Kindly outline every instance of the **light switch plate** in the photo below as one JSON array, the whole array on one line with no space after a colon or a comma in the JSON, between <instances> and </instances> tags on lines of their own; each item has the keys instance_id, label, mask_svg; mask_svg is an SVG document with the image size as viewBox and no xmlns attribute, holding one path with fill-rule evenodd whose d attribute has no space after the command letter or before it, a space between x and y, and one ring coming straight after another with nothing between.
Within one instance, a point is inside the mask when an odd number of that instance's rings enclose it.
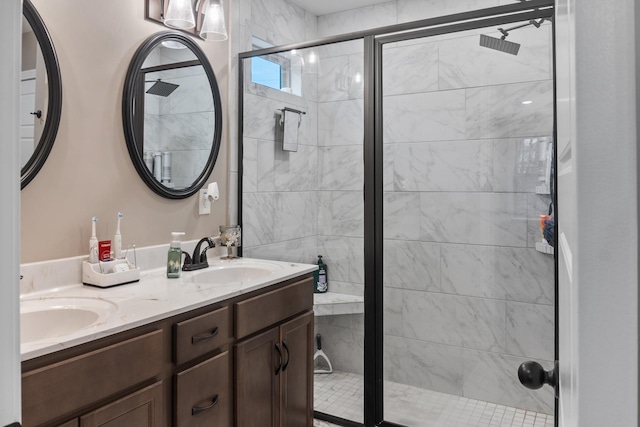
<instances>
[{"instance_id":1,"label":"light switch plate","mask_svg":"<svg viewBox=\"0 0 640 427\"><path fill-rule=\"evenodd\" d=\"M207 190L202 188L199 192L199 214L202 215L206 215L211 213L211 202L207 194Z\"/></svg>"}]
</instances>

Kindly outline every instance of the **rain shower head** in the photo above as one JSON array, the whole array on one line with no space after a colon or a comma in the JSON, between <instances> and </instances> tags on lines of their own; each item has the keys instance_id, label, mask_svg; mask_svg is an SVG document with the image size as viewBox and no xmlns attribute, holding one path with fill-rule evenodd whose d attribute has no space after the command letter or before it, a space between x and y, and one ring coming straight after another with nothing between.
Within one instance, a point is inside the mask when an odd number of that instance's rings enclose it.
<instances>
[{"instance_id":1,"label":"rain shower head","mask_svg":"<svg viewBox=\"0 0 640 427\"><path fill-rule=\"evenodd\" d=\"M518 54L520 48L520 44L513 42L507 41L506 38L509 34L510 31L526 27L532 25L539 29L541 25L547 18L542 18L537 21L533 19L523 24L517 25L513 27L505 29L499 27L498 30L503 36L499 38L491 37L484 34L480 35L480 46L489 48L514 55Z\"/></svg>"},{"instance_id":2,"label":"rain shower head","mask_svg":"<svg viewBox=\"0 0 640 427\"><path fill-rule=\"evenodd\" d=\"M518 43L512 42L505 40L505 36L498 38L491 37L483 34L480 37L480 46L481 46L496 50L514 55L518 54L520 46Z\"/></svg>"},{"instance_id":3,"label":"rain shower head","mask_svg":"<svg viewBox=\"0 0 640 427\"><path fill-rule=\"evenodd\" d=\"M159 79L155 81L150 81L155 83L145 92L153 95L163 96L161 97L167 97L174 91L179 87L179 85L171 83L164 82Z\"/></svg>"}]
</instances>

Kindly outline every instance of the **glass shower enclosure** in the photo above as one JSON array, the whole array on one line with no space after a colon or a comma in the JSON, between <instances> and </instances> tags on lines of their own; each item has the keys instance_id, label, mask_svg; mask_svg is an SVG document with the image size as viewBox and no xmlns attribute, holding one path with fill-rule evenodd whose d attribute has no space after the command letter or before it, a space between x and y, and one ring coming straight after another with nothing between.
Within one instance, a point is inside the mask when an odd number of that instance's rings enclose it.
<instances>
[{"instance_id":1,"label":"glass shower enclosure","mask_svg":"<svg viewBox=\"0 0 640 427\"><path fill-rule=\"evenodd\" d=\"M331 373L321 366L315 376L315 417L342 425L468 426L473 425L554 425L555 399L551 388L529 391L518 382L517 369L523 361L534 360L551 370L555 359L556 293L553 246L542 238L540 215L556 214L553 203L554 93L552 3L535 0L536 7L518 4L290 46L268 48L256 40L256 51L241 54L239 217L243 228L242 256L313 264L321 254L328 267L329 293L315 295L315 328L333 368ZM286 120L296 121L296 138L283 135ZM502 29L511 29L507 44L501 44Z\"/></svg>"}]
</instances>

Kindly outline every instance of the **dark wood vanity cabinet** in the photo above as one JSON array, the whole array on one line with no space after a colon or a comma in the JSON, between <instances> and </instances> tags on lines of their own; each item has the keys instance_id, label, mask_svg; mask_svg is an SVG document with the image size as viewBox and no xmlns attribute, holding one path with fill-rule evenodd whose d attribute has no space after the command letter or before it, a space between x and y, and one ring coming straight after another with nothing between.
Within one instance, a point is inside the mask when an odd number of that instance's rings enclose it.
<instances>
[{"instance_id":1,"label":"dark wood vanity cabinet","mask_svg":"<svg viewBox=\"0 0 640 427\"><path fill-rule=\"evenodd\" d=\"M176 366L188 366L175 374L174 413L174 426L179 427L201 427L210 426L231 427L233 420L233 391L232 387L233 367L228 343L233 342L232 311L227 305L216 310L176 323L174 352ZM216 354L194 365L193 361L212 353Z\"/></svg>"},{"instance_id":2,"label":"dark wood vanity cabinet","mask_svg":"<svg viewBox=\"0 0 640 427\"><path fill-rule=\"evenodd\" d=\"M311 427L313 411L313 280L308 274L248 294L204 307L131 330L24 362L22 368L23 426L62 427L133 427L268 426Z\"/></svg>"},{"instance_id":3,"label":"dark wood vanity cabinet","mask_svg":"<svg viewBox=\"0 0 640 427\"><path fill-rule=\"evenodd\" d=\"M313 422L313 389L314 319L313 310L284 324L280 328L280 335L283 346L287 345L286 370L283 365L281 376L281 426L288 427L306 426L311 427Z\"/></svg>"},{"instance_id":4,"label":"dark wood vanity cabinet","mask_svg":"<svg viewBox=\"0 0 640 427\"><path fill-rule=\"evenodd\" d=\"M176 374L175 388L175 427L213 426L231 427L233 419L233 393L232 384L233 372L229 350Z\"/></svg>"},{"instance_id":5,"label":"dark wood vanity cabinet","mask_svg":"<svg viewBox=\"0 0 640 427\"><path fill-rule=\"evenodd\" d=\"M311 279L298 282L288 286L241 302L236 305L236 335L239 337L250 336L236 343L236 427L311 427L313 417L313 294L307 295L306 289L313 286ZM258 319L269 317L272 323L263 325L271 328L257 334L252 334L260 325Z\"/></svg>"},{"instance_id":6,"label":"dark wood vanity cabinet","mask_svg":"<svg viewBox=\"0 0 640 427\"><path fill-rule=\"evenodd\" d=\"M76 348L72 350L70 357L60 360L54 354L43 357L41 361L30 361L23 363L22 383L22 404L23 426L60 425L67 421L62 419L68 414L72 414L80 408L87 408L87 413L109 399L118 400L129 390L136 391L136 387L147 385L160 376L162 369L162 361L161 357L164 335L164 330L151 328L131 337L127 334L119 341L97 348L92 345L87 345L87 351L83 352ZM27 367L39 362L45 365L32 369Z\"/></svg>"},{"instance_id":7,"label":"dark wood vanity cabinet","mask_svg":"<svg viewBox=\"0 0 640 427\"><path fill-rule=\"evenodd\" d=\"M144 388L114 402L106 405L96 410L81 416L79 420L79 427L128 426L150 427L162 425L162 383L161 381Z\"/></svg>"}]
</instances>

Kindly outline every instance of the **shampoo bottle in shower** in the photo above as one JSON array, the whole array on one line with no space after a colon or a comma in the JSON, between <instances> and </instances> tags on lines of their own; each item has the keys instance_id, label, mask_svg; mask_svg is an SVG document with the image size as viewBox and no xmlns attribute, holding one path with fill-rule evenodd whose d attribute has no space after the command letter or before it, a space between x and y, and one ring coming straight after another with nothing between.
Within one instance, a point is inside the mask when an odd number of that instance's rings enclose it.
<instances>
[{"instance_id":1,"label":"shampoo bottle in shower","mask_svg":"<svg viewBox=\"0 0 640 427\"><path fill-rule=\"evenodd\" d=\"M321 254L320 256L319 254L317 264L319 269L314 272L314 293L324 293L328 291L328 284L327 265L323 262Z\"/></svg>"},{"instance_id":2,"label":"shampoo bottle in shower","mask_svg":"<svg viewBox=\"0 0 640 427\"><path fill-rule=\"evenodd\" d=\"M168 253L167 268L167 278L180 278L182 256L181 243L178 236L184 235L184 232L172 232L172 239L170 245Z\"/></svg>"}]
</instances>

